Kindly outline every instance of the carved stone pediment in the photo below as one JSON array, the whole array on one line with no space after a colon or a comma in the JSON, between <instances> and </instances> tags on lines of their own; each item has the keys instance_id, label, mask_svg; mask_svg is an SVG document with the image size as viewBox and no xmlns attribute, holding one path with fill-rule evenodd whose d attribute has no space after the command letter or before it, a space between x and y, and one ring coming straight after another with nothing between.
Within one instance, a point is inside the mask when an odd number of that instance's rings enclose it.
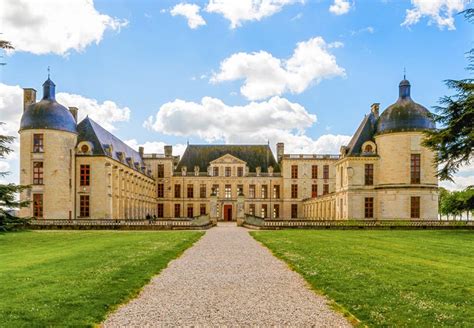
<instances>
[{"instance_id":1,"label":"carved stone pediment","mask_svg":"<svg viewBox=\"0 0 474 328\"><path fill-rule=\"evenodd\" d=\"M225 155L218 158L210 162L210 164L246 164L246 162L234 156L229 154L225 154Z\"/></svg>"}]
</instances>

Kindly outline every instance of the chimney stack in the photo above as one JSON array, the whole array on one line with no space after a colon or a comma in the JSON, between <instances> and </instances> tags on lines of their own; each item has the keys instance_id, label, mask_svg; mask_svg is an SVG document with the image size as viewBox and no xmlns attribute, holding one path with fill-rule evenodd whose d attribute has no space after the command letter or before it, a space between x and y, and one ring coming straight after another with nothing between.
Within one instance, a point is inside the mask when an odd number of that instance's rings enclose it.
<instances>
[{"instance_id":1,"label":"chimney stack","mask_svg":"<svg viewBox=\"0 0 474 328\"><path fill-rule=\"evenodd\" d=\"M165 157L172 157L172 145L165 145L164 148Z\"/></svg>"},{"instance_id":2,"label":"chimney stack","mask_svg":"<svg viewBox=\"0 0 474 328\"><path fill-rule=\"evenodd\" d=\"M69 110L72 115L74 118L74 119L76 122L77 124L78 114L78 108L76 107L69 107Z\"/></svg>"},{"instance_id":3,"label":"chimney stack","mask_svg":"<svg viewBox=\"0 0 474 328\"><path fill-rule=\"evenodd\" d=\"M371 112L375 117L376 118L380 117L379 116L379 107L380 103L373 103L371 106Z\"/></svg>"},{"instance_id":4,"label":"chimney stack","mask_svg":"<svg viewBox=\"0 0 474 328\"><path fill-rule=\"evenodd\" d=\"M26 111L27 107L32 104L36 103L36 90L32 88L25 88L23 89L24 101L24 111Z\"/></svg>"},{"instance_id":5,"label":"chimney stack","mask_svg":"<svg viewBox=\"0 0 474 328\"><path fill-rule=\"evenodd\" d=\"M144 147L140 146L139 149L139 154L142 159L144 155Z\"/></svg>"},{"instance_id":6,"label":"chimney stack","mask_svg":"<svg viewBox=\"0 0 474 328\"><path fill-rule=\"evenodd\" d=\"M280 143L282 142L278 143L277 144L277 161L280 163L283 158L284 154L284 143Z\"/></svg>"}]
</instances>

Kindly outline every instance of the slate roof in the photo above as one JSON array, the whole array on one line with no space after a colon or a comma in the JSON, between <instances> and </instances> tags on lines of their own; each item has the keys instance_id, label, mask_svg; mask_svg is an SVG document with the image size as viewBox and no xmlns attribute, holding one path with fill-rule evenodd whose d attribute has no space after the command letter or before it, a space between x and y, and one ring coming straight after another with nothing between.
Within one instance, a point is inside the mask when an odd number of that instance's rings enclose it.
<instances>
[{"instance_id":1,"label":"slate roof","mask_svg":"<svg viewBox=\"0 0 474 328\"><path fill-rule=\"evenodd\" d=\"M110 157L128 166L130 166L127 161L121 161L118 153L122 152L125 159L130 158L132 164L131 168L137 170L133 163L139 162L139 168L145 165L139 153L126 144L90 118L87 117L79 123L77 127L79 135L78 136L78 143L82 141L89 141L93 146L93 155L101 155ZM110 153L107 149L110 144L112 148Z\"/></svg>"},{"instance_id":2,"label":"slate roof","mask_svg":"<svg viewBox=\"0 0 474 328\"><path fill-rule=\"evenodd\" d=\"M227 154L229 154L246 162L250 172L256 172L256 167L260 166L263 172L267 172L269 165L273 167L275 172L280 172L279 166L273 155L273 154L269 145L188 145L176 169L179 172L183 166L186 166L188 170L193 170L195 166L199 166L200 170L206 172L210 162Z\"/></svg>"},{"instance_id":3,"label":"slate roof","mask_svg":"<svg viewBox=\"0 0 474 328\"><path fill-rule=\"evenodd\" d=\"M373 141L373 137L375 132L376 119L373 113L369 113L371 114L366 115L360 124L358 128L352 138L347 147L347 155L349 156L360 155L363 143L370 140Z\"/></svg>"}]
</instances>

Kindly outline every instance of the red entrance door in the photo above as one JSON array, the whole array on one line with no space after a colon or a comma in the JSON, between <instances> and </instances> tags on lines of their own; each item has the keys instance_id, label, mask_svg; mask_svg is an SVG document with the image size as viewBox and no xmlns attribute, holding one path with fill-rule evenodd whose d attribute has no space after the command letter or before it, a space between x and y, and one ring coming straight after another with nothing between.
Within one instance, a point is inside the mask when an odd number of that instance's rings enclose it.
<instances>
[{"instance_id":1,"label":"red entrance door","mask_svg":"<svg viewBox=\"0 0 474 328\"><path fill-rule=\"evenodd\" d=\"M231 221L232 219L232 205L224 205L224 209L223 207L224 213L224 220L227 221Z\"/></svg>"}]
</instances>

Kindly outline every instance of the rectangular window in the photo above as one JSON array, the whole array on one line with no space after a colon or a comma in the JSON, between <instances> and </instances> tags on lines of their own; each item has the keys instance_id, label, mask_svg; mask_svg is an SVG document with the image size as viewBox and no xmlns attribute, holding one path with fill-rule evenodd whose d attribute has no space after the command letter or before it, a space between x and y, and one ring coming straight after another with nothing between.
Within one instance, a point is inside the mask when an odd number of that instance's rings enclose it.
<instances>
[{"instance_id":1,"label":"rectangular window","mask_svg":"<svg viewBox=\"0 0 474 328\"><path fill-rule=\"evenodd\" d=\"M193 206L192 204L188 204L187 211L187 216L188 218L192 218L194 215Z\"/></svg>"},{"instance_id":2,"label":"rectangular window","mask_svg":"<svg viewBox=\"0 0 474 328\"><path fill-rule=\"evenodd\" d=\"M213 176L219 176L219 167L213 167Z\"/></svg>"},{"instance_id":3,"label":"rectangular window","mask_svg":"<svg viewBox=\"0 0 474 328\"><path fill-rule=\"evenodd\" d=\"M411 197L410 205L411 209L411 213L410 217L414 219L420 218L420 197Z\"/></svg>"},{"instance_id":4,"label":"rectangular window","mask_svg":"<svg viewBox=\"0 0 474 328\"><path fill-rule=\"evenodd\" d=\"M206 204L200 204L200 215L205 215L206 213Z\"/></svg>"},{"instance_id":5,"label":"rectangular window","mask_svg":"<svg viewBox=\"0 0 474 328\"><path fill-rule=\"evenodd\" d=\"M231 167L225 167L225 175L226 177L230 177L231 175Z\"/></svg>"},{"instance_id":6,"label":"rectangular window","mask_svg":"<svg viewBox=\"0 0 474 328\"><path fill-rule=\"evenodd\" d=\"M181 211L180 204L175 204L174 207L174 216L175 218L179 218L181 215Z\"/></svg>"},{"instance_id":7,"label":"rectangular window","mask_svg":"<svg viewBox=\"0 0 474 328\"><path fill-rule=\"evenodd\" d=\"M160 203L158 204L157 205L157 217L159 218L163 218L164 216L164 204Z\"/></svg>"},{"instance_id":8,"label":"rectangular window","mask_svg":"<svg viewBox=\"0 0 474 328\"><path fill-rule=\"evenodd\" d=\"M298 177L298 166L296 165L292 165L291 168L291 178L293 179L297 179Z\"/></svg>"},{"instance_id":9,"label":"rectangular window","mask_svg":"<svg viewBox=\"0 0 474 328\"><path fill-rule=\"evenodd\" d=\"M90 215L90 202L89 195L80 195L80 217L89 217Z\"/></svg>"},{"instance_id":10,"label":"rectangular window","mask_svg":"<svg viewBox=\"0 0 474 328\"><path fill-rule=\"evenodd\" d=\"M365 164L365 185L373 185L373 173L374 171L373 164Z\"/></svg>"},{"instance_id":11,"label":"rectangular window","mask_svg":"<svg viewBox=\"0 0 474 328\"><path fill-rule=\"evenodd\" d=\"M298 185L296 184L292 184L291 187L291 198L295 199L298 198Z\"/></svg>"},{"instance_id":12,"label":"rectangular window","mask_svg":"<svg viewBox=\"0 0 474 328\"><path fill-rule=\"evenodd\" d=\"M263 218L267 218L268 213L267 210L267 204L262 204L261 207L261 217Z\"/></svg>"},{"instance_id":13,"label":"rectangular window","mask_svg":"<svg viewBox=\"0 0 474 328\"><path fill-rule=\"evenodd\" d=\"M414 184L419 184L420 182L420 154L411 154L411 183Z\"/></svg>"},{"instance_id":14,"label":"rectangular window","mask_svg":"<svg viewBox=\"0 0 474 328\"><path fill-rule=\"evenodd\" d=\"M194 189L192 184L188 184L187 187L187 198L193 198L194 196Z\"/></svg>"},{"instance_id":15,"label":"rectangular window","mask_svg":"<svg viewBox=\"0 0 474 328\"><path fill-rule=\"evenodd\" d=\"M238 167L237 170L237 176L239 177L243 177L243 167Z\"/></svg>"},{"instance_id":16,"label":"rectangular window","mask_svg":"<svg viewBox=\"0 0 474 328\"><path fill-rule=\"evenodd\" d=\"M160 178L164 178L164 164L158 164L157 169L157 177Z\"/></svg>"},{"instance_id":17,"label":"rectangular window","mask_svg":"<svg viewBox=\"0 0 474 328\"><path fill-rule=\"evenodd\" d=\"M280 185L274 185L273 188L273 196L275 199L279 199L280 197Z\"/></svg>"},{"instance_id":18,"label":"rectangular window","mask_svg":"<svg viewBox=\"0 0 474 328\"><path fill-rule=\"evenodd\" d=\"M80 186L89 186L90 184L90 165L80 165Z\"/></svg>"},{"instance_id":19,"label":"rectangular window","mask_svg":"<svg viewBox=\"0 0 474 328\"><path fill-rule=\"evenodd\" d=\"M33 162L33 184L38 185L44 184L43 183L43 162Z\"/></svg>"},{"instance_id":20,"label":"rectangular window","mask_svg":"<svg viewBox=\"0 0 474 328\"><path fill-rule=\"evenodd\" d=\"M329 184L324 184L323 187L323 195L327 195L329 192Z\"/></svg>"},{"instance_id":21,"label":"rectangular window","mask_svg":"<svg viewBox=\"0 0 474 328\"><path fill-rule=\"evenodd\" d=\"M206 186L205 184L201 184L200 187L200 198L206 198Z\"/></svg>"},{"instance_id":22,"label":"rectangular window","mask_svg":"<svg viewBox=\"0 0 474 328\"><path fill-rule=\"evenodd\" d=\"M249 198L255 198L255 185L249 185Z\"/></svg>"},{"instance_id":23,"label":"rectangular window","mask_svg":"<svg viewBox=\"0 0 474 328\"><path fill-rule=\"evenodd\" d=\"M374 216L374 201L373 197L366 197L365 200L365 218L373 218Z\"/></svg>"},{"instance_id":24,"label":"rectangular window","mask_svg":"<svg viewBox=\"0 0 474 328\"><path fill-rule=\"evenodd\" d=\"M298 205L296 204L291 204L291 218L296 219L294 218L298 218Z\"/></svg>"},{"instance_id":25,"label":"rectangular window","mask_svg":"<svg viewBox=\"0 0 474 328\"><path fill-rule=\"evenodd\" d=\"M174 187L174 197L177 198L181 198L181 185L179 184L175 184Z\"/></svg>"},{"instance_id":26,"label":"rectangular window","mask_svg":"<svg viewBox=\"0 0 474 328\"><path fill-rule=\"evenodd\" d=\"M232 190L231 185L225 185L225 198L229 199L232 198Z\"/></svg>"},{"instance_id":27,"label":"rectangular window","mask_svg":"<svg viewBox=\"0 0 474 328\"><path fill-rule=\"evenodd\" d=\"M276 219L280 217L279 212L279 206L278 204L274 204L273 213L273 218Z\"/></svg>"},{"instance_id":28,"label":"rectangular window","mask_svg":"<svg viewBox=\"0 0 474 328\"><path fill-rule=\"evenodd\" d=\"M266 199L268 196L268 189L267 185L262 185L261 188L261 197L262 199Z\"/></svg>"},{"instance_id":29,"label":"rectangular window","mask_svg":"<svg viewBox=\"0 0 474 328\"><path fill-rule=\"evenodd\" d=\"M237 185L237 195L243 195L243 186L244 185L241 184Z\"/></svg>"},{"instance_id":30,"label":"rectangular window","mask_svg":"<svg viewBox=\"0 0 474 328\"><path fill-rule=\"evenodd\" d=\"M312 179L318 179L318 166L316 165L312 165Z\"/></svg>"},{"instance_id":31,"label":"rectangular window","mask_svg":"<svg viewBox=\"0 0 474 328\"><path fill-rule=\"evenodd\" d=\"M251 215L255 215L255 204L250 204L249 207L249 214Z\"/></svg>"},{"instance_id":32,"label":"rectangular window","mask_svg":"<svg viewBox=\"0 0 474 328\"><path fill-rule=\"evenodd\" d=\"M164 184L158 184L157 187L157 197L159 198L163 198L164 196Z\"/></svg>"},{"instance_id":33,"label":"rectangular window","mask_svg":"<svg viewBox=\"0 0 474 328\"><path fill-rule=\"evenodd\" d=\"M34 134L33 137L33 152L42 152L44 151L43 138L43 134Z\"/></svg>"},{"instance_id":34,"label":"rectangular window","mask_svg":"<svg viewBox=\"0 0 474 328\"><path fill-rule=\"evenodd\" d=\"M312 198L316 198L318 195L318 185L316 184L312 184L311 196Z\"/></svg>"},{"instance_id":35,"label":"rectangular window","mask_svg":"<svg viewBox=\"0 0 474 328\"><path fill-rule=\"evenodd\" d=\"M43 216L43 194L33 194L33 216L36 218L42 218Z\"/></svg>"},{"instance_id":36,"label":"rectangular window","mask_svg":"<svg viewBox=\"0 0 474 328\"><path fill-rule=\"evenodd\" d=\"M329 165L324 165L323 168L323 179L329 179Z\"/></svg>"},{"instance_id":37,"label":"rectangular window","mask_svg":"<svg viewBox=\"0 0 474 328\"><path fill-rule=\"evenodd\" d=\"M219 186L218 184L214 184L212 187L213 193L215 193L216 196L219 197Z\"/></svg>"}]
</instances>

